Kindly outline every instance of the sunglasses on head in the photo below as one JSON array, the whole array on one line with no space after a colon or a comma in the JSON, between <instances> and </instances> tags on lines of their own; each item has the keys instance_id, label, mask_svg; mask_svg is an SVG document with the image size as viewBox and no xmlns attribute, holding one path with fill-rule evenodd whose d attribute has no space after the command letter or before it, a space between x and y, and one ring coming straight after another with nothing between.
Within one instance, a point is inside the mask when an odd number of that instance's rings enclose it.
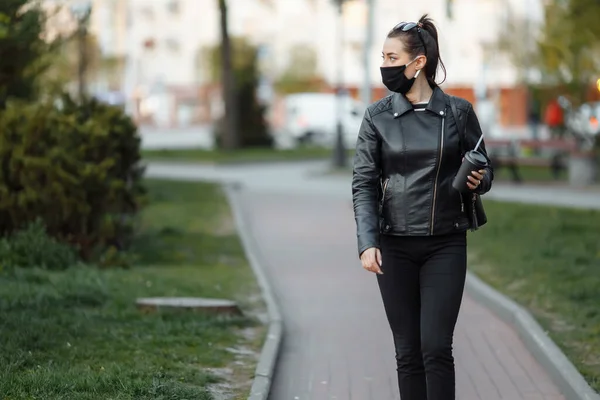
<instances>
[{"instance_id":1,"label":"sunglasses on head","mask_svg":"<svg viewBox=\"0 0 600 400\"><path fill-rule=\"evenodd\" d=\"M415 28L417 28L417 33L422 44L425 54L426 57L427 55L427 49L421 33L422 29L422 23L408 22L400 22L400 23L396 25L393 29L393 31L400 30L403 32L407 32Z\"/></svg>"}]
</instances>

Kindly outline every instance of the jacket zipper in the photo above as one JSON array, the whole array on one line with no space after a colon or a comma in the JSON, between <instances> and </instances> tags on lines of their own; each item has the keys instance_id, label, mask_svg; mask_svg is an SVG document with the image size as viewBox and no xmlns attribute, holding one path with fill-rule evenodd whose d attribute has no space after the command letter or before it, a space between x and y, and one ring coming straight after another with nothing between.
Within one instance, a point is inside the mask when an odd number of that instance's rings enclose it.
<instances>
[{"instance_id":1,"label":"jacket zipper","mask_svg":"<svg viewBox=\"0 0 600 400\"><path fill-rule=\"evenodd\" d=\"M388 178L383 182L382 187L382 196L380 205L379 209L380 217L383 217L383 213L385 204L385 197L389 184L390 178ZM384 227L383 223L380 228L380 229ZM388 229L386 225L386 230ZM382 222L384 222L383 220L382 218Z\"/></svg>"},{"instance_id":2,"label":"jacket zipper","mask_svg":"<svg viewBox=\"0 0 600 400\"><path fill-rule=\"evenodd\" d=\"M382 203L383 203L388 186L390 178L388 178L384 181L383 185L382 196Z\"/></svg>"},{"instance_id":3,"label":"jacket zipper","mask_svg":"<svg viewBox=\"0 0 600 400\"><path fill-rule=\"evenodd\" d=\"M445 121L445 116L442 120L441 134L440 143L440 148L438 164L436 175L434 183L433 201L431 213L431 221L430 234L433 235L434 229L434 225L435 211L437 192L438 180L441 167L443 153L444 145Z\"/></svg>"}]
</instances>

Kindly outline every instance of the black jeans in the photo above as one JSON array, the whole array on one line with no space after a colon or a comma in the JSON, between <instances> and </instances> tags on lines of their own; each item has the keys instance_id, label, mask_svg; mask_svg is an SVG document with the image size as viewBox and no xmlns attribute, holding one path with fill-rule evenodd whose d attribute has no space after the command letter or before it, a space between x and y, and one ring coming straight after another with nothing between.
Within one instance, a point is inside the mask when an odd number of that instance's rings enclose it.
<instances>
[{"instance_id":1,"label":"black jeans","mask_svg":"<svg viewBox=\"0 0 600 400\"><path fill-rule=\"evenodd\" d=\"M378 275L378 281L386 313L393 335L396 351L397 369L400 393L402 400L455 400L455 379L454 360L452 352L453 335L462 299L466 273L466 232L452 235L422 237L381 235L382 267L383 275Z\"/></svg>"}]
</instances>

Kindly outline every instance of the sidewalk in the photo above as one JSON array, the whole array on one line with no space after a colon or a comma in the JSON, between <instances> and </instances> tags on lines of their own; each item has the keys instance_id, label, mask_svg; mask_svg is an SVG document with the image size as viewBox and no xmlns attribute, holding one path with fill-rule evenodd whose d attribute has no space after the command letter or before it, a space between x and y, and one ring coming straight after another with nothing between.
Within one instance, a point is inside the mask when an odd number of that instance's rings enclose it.
<instances>
[{"instance_id":1,"label":"sidewalk","mask_svg":"<svg viewBox=\"0 0 600 400\"><path fill-rule=\"evenodd\" d=\"M185 178L183 179L235 182L243 182L249 187L266 192L306 194L317 194L332 198L344 199L351 203L351 174L325 174L329 167L329 162L313 161L311 162L286 162L263 165L223 166L199 165L153 162L148 166L147 175L158 178ZM600 192L599 188L576 189L565 186L531 185L525 184L517 185L501 182L494 182L492 191L484 196L484 200L489 199L582 208L589 208L600 209Z\"/></svg>"},{"instance_id":2,"label":"sidewalk","mask_svg":"<svg viewBox=\"0 0 600 400\"><path fill-rule=\"evenodd\" d=\"M271 395L272 400L298 399L379 400L398 399L392 341L374 276L363 271L356 256L354 223L352 211L349 175L323 175L327 162L308 162L218 167L213 166L152 162L147 171L149 177L230 182L243 182L246 189L241 194L253 233L262 253L266 268L284 314L286 333ZM556 387L531 355L513 329L486 309L465 295L456 333L455 349L458 400L476 400L563 399ZM586 190L496 183L492 191L485 198L520 202L600 209L600 192L596 189Z\"/></svg>"},{"instance_id":3,"label":"sidewalk","mask_svg":"<svg viewBox=\"0 0 600 400\"><path fill-rule=\"evenodd\" d=\"M374 276L362 270L356 255L352 210L344 199L306 194L266 193L262 190L246 189L241 194L250 225L263 257L268 274L281 307L285 323L285 337L270 398L274 400L336 399L341 400L398 400L392 339L384 313ZM514 330L471 299L465 296L456 333L455 355L457 367L457 400L531 400L535 399L556 400L563 398L551 380L526 349Z\"/></svg>"},{"instance_id":4,"label":"sidewalk","mask_svg":"<svg viewBox=\"0 0 600 400\"><path fill-rule=\"evenodd\" d=\"M192 126L177 128L142 126L139 129L141 141L141 146L143 150L165 150L188 149L192 148L201 149L212 149L214 146L214 139L210 127L206 125L199 125L197 126Z\"/></svg>"}]
</instances>

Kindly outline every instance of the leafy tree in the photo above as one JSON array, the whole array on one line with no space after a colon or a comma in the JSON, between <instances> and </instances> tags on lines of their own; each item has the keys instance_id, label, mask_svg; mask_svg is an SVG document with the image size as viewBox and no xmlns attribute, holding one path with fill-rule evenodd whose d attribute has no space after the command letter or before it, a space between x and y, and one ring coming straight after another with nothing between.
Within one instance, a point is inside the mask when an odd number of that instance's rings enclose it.
<instances>
[{"instance_id":1,"label":"leafy tree","mask_svg":"<svg viewBox=\"0 0 600 400\"><path fill-rule=\"evenodd\" d=\"M225 104L225 114L223 123L222 144L225 149L234 149L239 146L238 121L238 111L236 97L236 86L232 62L232 55L231 42L228 29L228 8L226 0L218 0L220 15L220 30L221 36L220 55L221 63L220 61L222 79L223 97Z\"/></svg>"},{"instance_id":2,"label":"leafy tree","mask_svg":"<svg viewBox=\"0 0 600 400\"><path fill-rule=\"evenodd\" d=\"M268 146L272 144L264 114L266 109L257 101L256 91L259 78L257 60L257 48L243 38L233 38L231 42L232 46L232 70L234 77L236 97L234 106L238 111L237 125L244 128L240 132L238 144L242 147L263 146ZM205 58L208 62L208 66L213 82L222 80L221 48L217 46L206 50ZM217 134L219 145L225 148L226 120L221 120L217 125Z\"/></svg>"},{"instance_id":3,"label":"leafy tree","mask_svg":"<svg viewBox=\"0 0 600 400\"><path fill-rule=\"evenodd\" d=\"M296 44L290 51L290 58L286 69L276 83L275 87L279 93L286 94L311 91L318 91L323 84L323 79L317 75L317 57L313 48L304 44Z\"/></svg>"},{"instance_id":4,"label":"leafy tree","mask_svg":"<svg viewBox=\"0 0 600 400\"><path fill-rule=\"evenodd\" d=\"M600 69L600 59L598 51L600 50L600 26L598 22L600 15L600 8L596 0L570 0L566 2L554 0L546 5L544 27L541 40L538 42L542 69L545 76L553 83L564 84L568 92L575 101L585 101L591 84L598 78L597 74Z\"/></svg>"},{"instance_id":5,"label":"leafy tree","mask_svg":"<svg viewBox=\"0 0 600 400\"><path fill-rule=\"evenodd\" d=\"M499 42L499 47L509 55L514 65L520 69L522 79L526 70L533 67L540 71L543 85L558 87L562 93L567 94L576 103L585 101L592 84L599 78L600 64L600 11L597 0L549 0L544 7L544 19L538 36L532 42L526 39L532 35L529 29L531 22L523 18L512 18L503 31L503 36Z\"/></svg>"},{"instance_id":6,"label":"leafy tree","mask_svg":"<svg viewBox=\"0 0 600 400\"><path fill-rule=\"evenodd\" d=\"M62 93L66 85L77 80L78 74L80 53L77 35L77 30L61 38L60 46L52 53L48 55L50 62L49 66L40 78L44 90L53 93ZM86 52L85 56L86 60L85 77L88 82L102 71L103 65L103 60L97 38L93 35L87 34L85 39L86 43L84 47Z\"/></svg>"},{"instance_id":7,"label":"leafy tree","mask_svg":"<svg viewBox=\"0 0 600 400\"><path fill-rule=\"evenodd\" d=\"M4 108L8 98L32 99L36 97L39 88L38 79L49 66L49 59L45 56L53 51L55 44L46 41L43 37L46 15L36 4L26 0L1 0L0 5L0 108Z\"/></svg>"},{"instance_id":8,"label":"leafy tree","mask_svg":"<svg viewBox=\"0 0 600 400\"><path fill-rule=\"evenodd\" d=\"M0 13L0 39L6 36L6 35L8 31L8 23L9 21L8 16L2 13Z\"/></svg>"}]
</instances>

